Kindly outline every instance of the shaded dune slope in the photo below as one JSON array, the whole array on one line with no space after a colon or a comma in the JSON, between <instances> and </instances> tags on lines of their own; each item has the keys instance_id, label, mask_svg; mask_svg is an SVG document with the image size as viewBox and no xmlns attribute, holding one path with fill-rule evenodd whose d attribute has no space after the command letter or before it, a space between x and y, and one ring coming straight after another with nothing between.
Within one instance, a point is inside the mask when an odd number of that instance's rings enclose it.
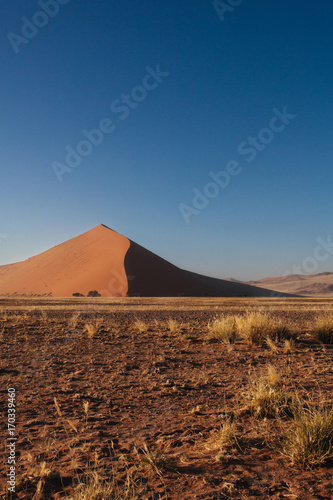
<instances>
[{"instance_id":1,"label":"shaded dune slope","mask_svg":"<svg viewBox=\"0 0 333 500\"><path fill-rule=\"evenodd\" d=\"M272 296L272 292L263 288L248 285L241 283L236 283L209 277L181 269L132 241L130 241L130 246L125 257L125 269L128 279L128 295L133 296L137 295L144 296L208 296L234 297L241 296L257 297Z\"/></svg>"}]
</instances>

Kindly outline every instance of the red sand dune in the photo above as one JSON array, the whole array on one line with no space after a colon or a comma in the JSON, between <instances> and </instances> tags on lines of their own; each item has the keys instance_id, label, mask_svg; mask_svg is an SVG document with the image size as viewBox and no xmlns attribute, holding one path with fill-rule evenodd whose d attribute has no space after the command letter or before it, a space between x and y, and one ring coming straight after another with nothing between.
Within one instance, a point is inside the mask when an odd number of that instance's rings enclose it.
<instances>
[{"instance_id":1,"label":"red sand dune","mask_svg":"<svg viewBox=\"0 0 333 500\"><path fill-rule=\"evenodd\" d=\"M85 295L91 290L97 290L104 297L141 295L148 296L271 296L272 291L240 283L211 278L182 270L102 224L93 229L22 262L0 266L0 295L48 295L56 297L72 296L76 291Z\"/></svg>"}]
</instances>

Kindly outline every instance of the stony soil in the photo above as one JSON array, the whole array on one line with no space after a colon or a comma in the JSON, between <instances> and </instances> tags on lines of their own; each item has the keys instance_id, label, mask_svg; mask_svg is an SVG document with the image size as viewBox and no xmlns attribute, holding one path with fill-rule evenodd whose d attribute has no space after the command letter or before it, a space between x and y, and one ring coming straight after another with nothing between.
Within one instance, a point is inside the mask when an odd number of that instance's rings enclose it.
<instances>
[{"instance_id":1,"label":"stony soil","mask_svg":"<svg viewBox=\"0 0 333 500\"><path fill-rule=\"evenodd\" d=\"M333 397L332 345L320 344L312 332L313 321L319 315L332 310L333 301L304 299L77 299L2 298L0 302L1 396L1 426L2 430L0 498L47 499L70 498L77 484L95 476L102 483L113 477L119 488L126 489L126 479L131 482L132 496L117 498L160 499L273 499L326 500L333 499L332 461L312 470L293 463L283 452L283 437L293 426L291 418L258 418L250 411L249 396L252 384L266 372L268 363L275 366L285 388L316 405L319 400L329 404ZM265 311L286 321L297 333L291 354L284 352L282 344L277 352L238 340L233 345L207 342L207 323L224 314L241 314L250 309ZM9 386L16 389L16 493L10 497L7 491L7 393ZM237 423L237 442L218 446L218 432L226 421ZM89 323L96 329L90 335L86 328ZM170 326L169 319L178 323ZM147 458L147 449L153 465Z\"/></svg>"}]
</instances>

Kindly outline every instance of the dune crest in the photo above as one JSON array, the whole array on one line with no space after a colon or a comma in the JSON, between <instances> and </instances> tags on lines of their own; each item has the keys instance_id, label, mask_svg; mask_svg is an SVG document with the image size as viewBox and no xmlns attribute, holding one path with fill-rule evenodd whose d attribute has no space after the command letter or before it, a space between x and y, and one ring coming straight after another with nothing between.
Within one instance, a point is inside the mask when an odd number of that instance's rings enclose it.
<instances>
[{"instance_id":1,"label":"dune crest","mask_svg":"<svg viewBox=\"0 0 333 500\"><path fill-rule=\"evenodd\" d=\"M0 267L0 294L13 295L51 295L56 297L69 296L77 292L87 295L90 290L97 290L105 296L125 296L127 292L127 281L124 269L124 261L126 253L130 245L130 241L125 237L101 224L93 229L69 240L22 262Z\"/></svg>"}]
</instances>

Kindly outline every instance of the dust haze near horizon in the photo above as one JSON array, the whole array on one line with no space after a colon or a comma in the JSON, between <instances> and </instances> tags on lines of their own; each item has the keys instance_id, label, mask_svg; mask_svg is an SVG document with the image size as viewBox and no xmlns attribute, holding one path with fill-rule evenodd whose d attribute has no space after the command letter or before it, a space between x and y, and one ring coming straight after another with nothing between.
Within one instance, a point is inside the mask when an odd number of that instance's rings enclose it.
<instances>
[{"instance_id":1,"label":"dust haze near horizon","mask_svg":"<svg viewBox=\"0 0 333 500\"><path fill-rule=\"evenodd\" d=\"M2 21L1 62L1 186L0 265L21 261L85 232L102 223L181 268L220 278L232 277L243 281L282 275L298 267L305 274L333 271L332 227L329 219L333 206L331 191L333 173L331 169L333 88L332 56L333 36L331 28L333 5L327 1L290 4L286 0L259 4L245 0L161 2L143 0L139 3L127 0L119 3L102 0L96 4L74 0L43 0L24 3L15 0L0 7Z\"/></svg>"}]
</instances>

